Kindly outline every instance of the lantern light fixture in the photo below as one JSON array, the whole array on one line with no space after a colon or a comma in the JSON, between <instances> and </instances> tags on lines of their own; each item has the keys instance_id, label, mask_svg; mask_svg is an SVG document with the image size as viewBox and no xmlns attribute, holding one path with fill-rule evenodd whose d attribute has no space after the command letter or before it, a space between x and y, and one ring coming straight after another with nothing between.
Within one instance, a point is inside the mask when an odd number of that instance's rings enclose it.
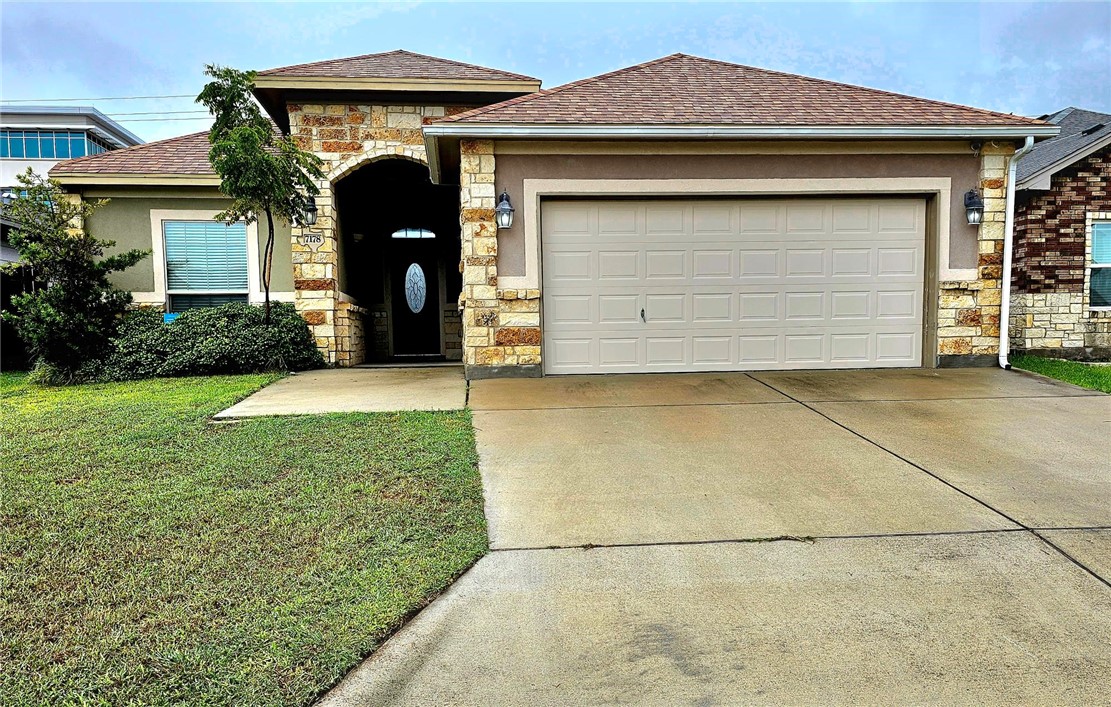
<instances>
[{"instance_id":1,"label":"lantern light fixture","mask_svg":"<svg viewBox=\"0 0 1111 707\"><path fill-rule=\"evenodd\" d=\"M966 193L964 198L965 204L967 223L970 225L978 226L982 223L984 208L984 202L979 193L975 190L971 190Z\"/></svg>"},{"instance_id":2,"label":"lantern light fixture","mask_svg":"<svg viewBox=\"0 0 1111 707\"><path fill-rule=\"evenodd\" d=\"M496 224L499 229L507 229L512 226L514 209L511 204L509 196L507 192L503 190L499 198L499 201L495 209Z\"/></svg>"},{"instance_id":3,"label":"lantern light fixture","mask_svg":"<svg viewBox=\"0 0 1111 707\"><path fill-rule=\"evenodd\" d=\"M304 225L309 226L316 225L318 208L316 204L315 197L310 195L307 198L305 206L303 210L302 219Z\"/></svg>"}]
</instances>

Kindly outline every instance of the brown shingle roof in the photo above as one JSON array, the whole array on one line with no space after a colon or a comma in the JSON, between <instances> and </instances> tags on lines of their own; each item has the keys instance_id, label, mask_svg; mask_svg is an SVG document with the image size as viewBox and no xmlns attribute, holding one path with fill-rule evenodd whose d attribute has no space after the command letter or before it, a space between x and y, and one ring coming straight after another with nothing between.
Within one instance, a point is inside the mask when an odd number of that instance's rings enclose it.
<instances>
[{"instance_id":1,"label":"brown shingle roof","mask_svg":"<svg viewBox=\"0 0 1111 707\"><path fill-rule=\"evenodd\" d=\"M1044 125L1042 121L878 90L680 54L673 55L445 118L437 123L493 123L623 125L715 125L828 126Z\"/></svg>"},{"instance_id":2,"label":"brown shingle roof","mask_svg":"<svg viewBox=\"0 0 1111 707\"><path fill-rule=\"evenodd\" d=\"M386 52L275 68L259 72L259 76L412 79L450 79L508 81L539 81L534 78L508 72L402 50Z\"/></svg>"},{"instance_id":3,"label":"brown shingle roof","mask_svg":"<svg viewBox=\"0 0 1111 707\"><path fill-rule=\"evenodd\" d=\"M211 176L215 174L208 160L210 145L207 131L186 135L60 162L49 171L50 176L63 176L69 174L170 174Z\"/></svg>"}]
</instances>

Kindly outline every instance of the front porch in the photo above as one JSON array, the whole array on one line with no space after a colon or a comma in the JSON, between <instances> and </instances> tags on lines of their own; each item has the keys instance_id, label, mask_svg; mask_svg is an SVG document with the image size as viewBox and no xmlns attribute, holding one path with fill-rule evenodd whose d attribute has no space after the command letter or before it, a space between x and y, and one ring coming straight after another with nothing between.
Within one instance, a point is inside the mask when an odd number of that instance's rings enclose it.
<instances>
[{"instance_id":1,"label":"front porch","mask_svg":"<svg viewBox=\"0 0 1111 707\"><path fill-rule=\"evenodd\" d=\"M318 217L315 224L291 229L295 306L309 324L327 363L344 368L368 362L456 361L462 359L462 319L457 305L461 288L458 195L454 188L431 184L420 126L425 119L442 116L451 109L434 106L320 105L290 103L290 129L303 149L310 149L325 161L327 178L317 199Z\"/></svg>"}]
</instances>

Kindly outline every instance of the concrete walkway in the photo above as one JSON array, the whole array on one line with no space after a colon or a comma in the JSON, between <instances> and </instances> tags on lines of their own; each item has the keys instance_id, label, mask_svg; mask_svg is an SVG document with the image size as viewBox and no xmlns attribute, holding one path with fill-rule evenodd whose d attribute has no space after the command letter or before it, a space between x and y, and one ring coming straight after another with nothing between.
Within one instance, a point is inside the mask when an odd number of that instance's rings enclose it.
<instances>
[{"instance_id":1,"label":"concrete walkway","mask_svg":"<svg viewBox=\"0 0 1111 707\"><path fill-rule=\"evenodd\" d=\"M434 367L388 368L351 368L310 371L291 375L264 388L215 416L219 419L282 415L295 415L349 412L387 412L411 410L458 410L466 406L467 386L461 365Z\"/></svg>"},{"instance_id":2,"label":"concrete walkway","mask_svg":"<svg viewBox=\"0 0 1111 707\"><path fill-rule=\"evenodd\" d=\"M1105 682L1111 663L1111 397L1026 374L996 370L920 371L590 377L479 381L471 390L493 551L330 693L323 705L808 704L979 703L1110 704Z\"/></svg>"}]
</instances>

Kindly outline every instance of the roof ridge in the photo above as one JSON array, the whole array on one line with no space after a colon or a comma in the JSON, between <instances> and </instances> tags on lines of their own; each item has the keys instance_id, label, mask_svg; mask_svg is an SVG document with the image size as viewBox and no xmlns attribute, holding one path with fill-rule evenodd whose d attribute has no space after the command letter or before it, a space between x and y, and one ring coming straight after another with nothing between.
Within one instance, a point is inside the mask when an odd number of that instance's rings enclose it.
<instances>
[{"instance_id":1,"label":"roof ridge","mask_svg":"<svg viewBox=\"0 0 1111 707\"><path fill-rule=\"evenodd\" d=\"M398 53L418 57L456 66L460 66L484 70L518 77L522 79L533 80L538 80L534 77L528 76L518 73L462 61L418 53L403 49L399 49L390 53Z\"/></svg>"},{"instance_id":2,"label":"roof ridge","mask_svg":"<svg viewBox=\"0 0 1111 707\"><path fill-rule=\"evenodd\" d=\"M462 119L484 114L499 108L518 104L541 97L561 92L576 87L592 83L621 74L629 73L685 56L679 53L673 54L590 77L577 80L559 86L506 100L501 102L475 108L435 122L456 122Z\"/></svg>"},{"instance_id":3,"label":"roof ridge","mask_svg":"<svg viewBox=\"0 0 1111 707\"><path fill-rule=\"evenodd\" d=\"M1081 114L1089 116L1111 117L1111 114L1098 111L1075 107L1070 107L1069 110L1070 114Z\"/></svg>"},{"instance_id":4,"label":"roof ridge","mask_svg":"<svg viewBox=\"0 0 1111 707\"><path fill-rule=\"evenodd\" d=\"M1011 119L1018 118L1035 123L1046 123L1034 118L984 109L976 107L903 93L827 79L808 76L732 62L693 55L676 55L716 64L747 69L753 71L787 77L804 81L844 87L883 95L924 101L939 105L974 111L983 114Z\"/></svg>"},{"instance_id":5,"label":"roof ridge","mask_svg":"<svg viewBox=\"0 0 1111 707\"><path fill-rule=\"evenodd\" d=\"M260 75L275 71L293 69L309 66L318 66L322 64L330 64L339 61L347 61L363 59L376 56L383 56L391 54L395 54L404 51L399 49L382 52L374 52L350 57L326 59L304 62L286 66L274 67L256 72Z\"/></svg>"},{"instance_id":6,"label":"roof ridge","mask_svg":"<svg viewBox=\"0 0 1111 707\"><path fill-rule=\"evenodd\" d=\"M431 55L423 54L404 49L396 49L388 51L375 52L348 57L342 57L305 62L292 65L270 68L257 72L259 76L270 75L274 72L292 70L311 66L336 65L341 63L368 59L374 57L380 57L404 55L455 66L488 71L514 77L525 80L537 80L536 78L517 73L494 68Z\"/></svg>"},{"instance_id":7,"label":"roof ridge","mask_svg":"<svg viewBox=\"0 0 1111 707\"><path fill-rule=\"evenodd\" d=\"M124 153L139 151L144 148L162 146L174 142L196 137L201 135L208 136L210 129L144 143L137 145L111 150L91 155L87 155L58 162L55 166L64 166L68 167L78 163L84 163L106 157L117 157Z\"/></svg>"}]
</instances>

